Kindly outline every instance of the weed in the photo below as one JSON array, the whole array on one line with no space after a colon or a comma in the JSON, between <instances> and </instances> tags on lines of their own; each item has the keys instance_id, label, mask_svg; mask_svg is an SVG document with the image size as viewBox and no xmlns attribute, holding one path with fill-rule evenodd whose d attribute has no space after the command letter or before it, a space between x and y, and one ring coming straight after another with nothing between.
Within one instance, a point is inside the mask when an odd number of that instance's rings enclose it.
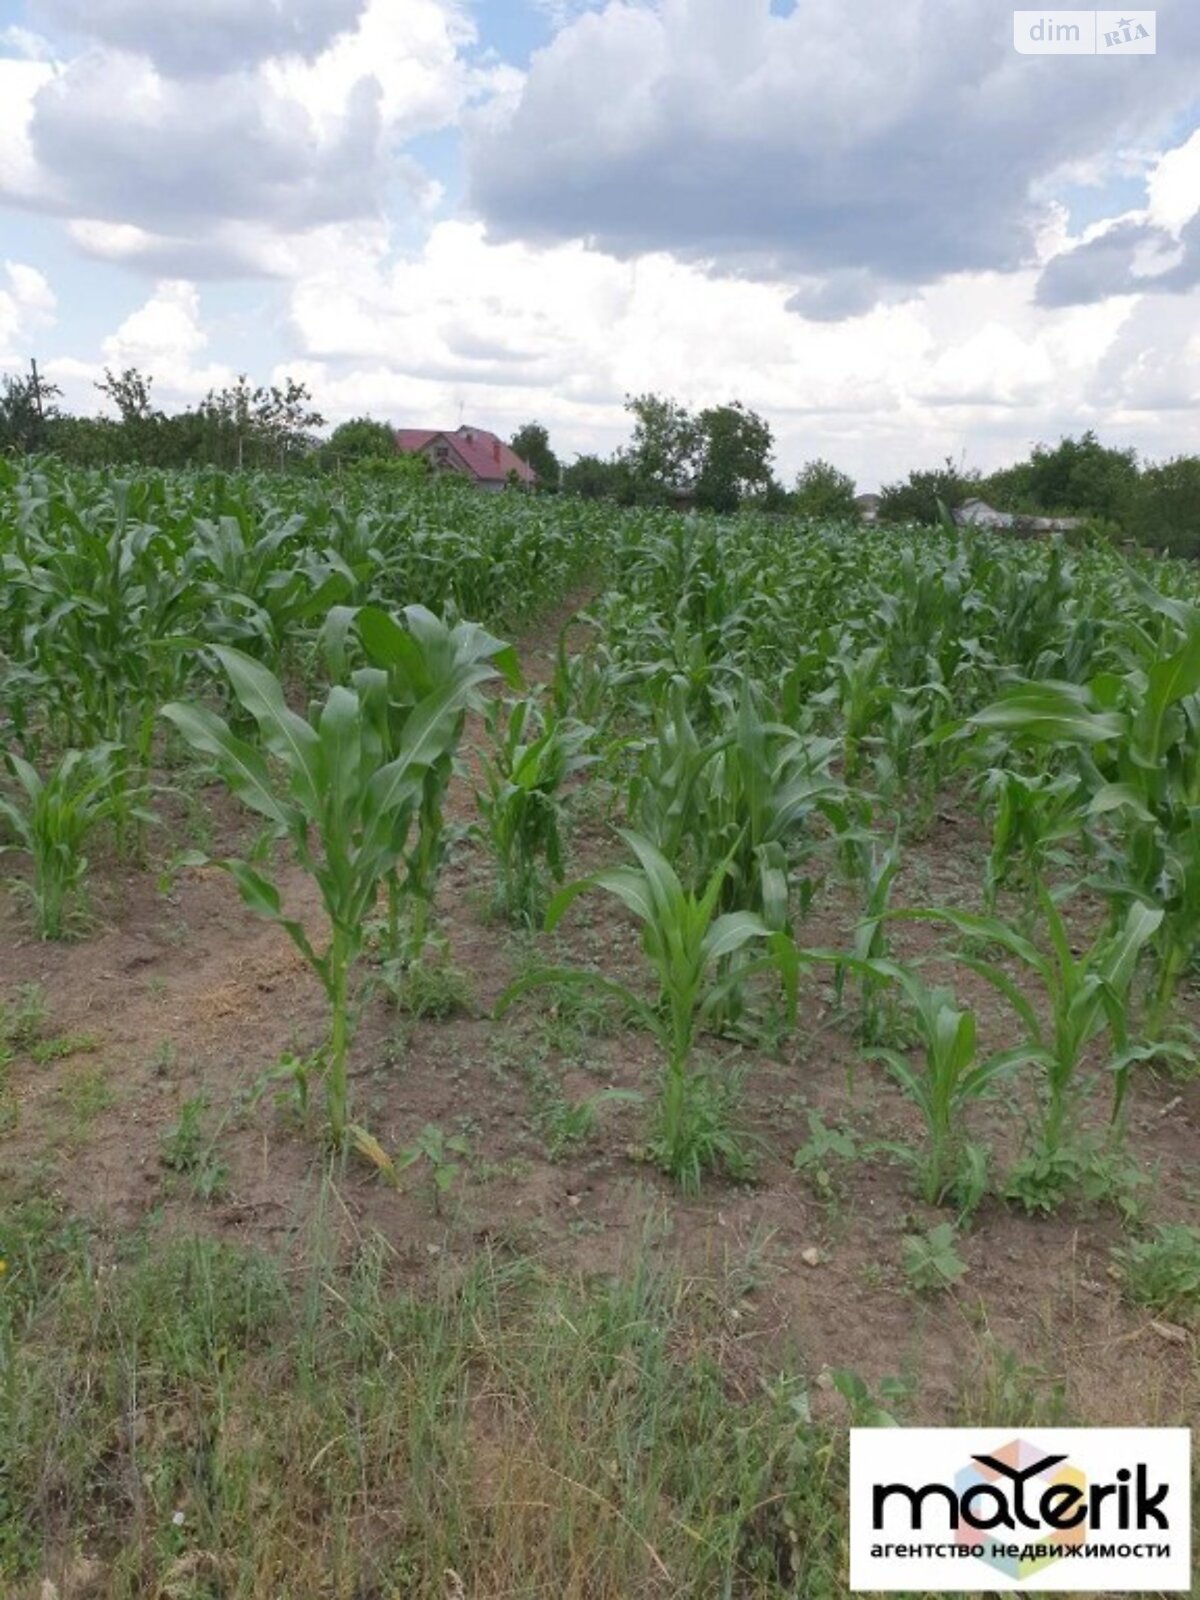
<instances>
[{"instance_id":1,"label":"weed","mask_svg":"<svg viewBox=\"0 0 1200 1600\"><path fill-rule=\"evenodd\" d=\"M981 1345L975 1369L962 1386L957 1421L962 1425L1017 1428L1064 1426L1070 1419L1063 1382L1037 1365L1024 1360L986 1335Z\"/></svg>"},{"instance_id":2,"label":"weed","mask_svg":"<svg viewBox=\"0 0 1200 1600\"><path fill-rule=\"evenodd\" d=\"M465 973L447 961L422 960L413 962L393 961L385 962L381 970L381 980L389 998L399 1011L416 1019L443 1019L471 1013L472 1005L470 983Z\"/></svg>"},{"instance_id":3,"label":"weed","mask_svg":"<svg viewBox=\"0 0 1200 1600\"><path fill-rule=\"evenodd\" d=\"M957 1252L958 1236L952 1223L941 1223L922 1233L906 1237L903 1244L903 1269L909 1286L918 1293L931 1293L944 1291L953 1287L967 1271L967 1266Z\"/></svg>"},{"instance_id":4,"label":"weed","mask_svg":"<svg viewBox=\"0 0 1200 1600\"><path fill-rule=\"evenodd\" d=\"M793 1159L793 1169L805 1175L820 1199L831 1200L837 1196L839 1189L837 1170L844 1163L851 1163L858 1159L860 1148L856 1137L850 1129L827 1127L821 1114L815 1110L808 1110L809 1138L797 1150Z\"/></svg>"},{"instance_id":5,"label":"weed","mask_svg":"<svg viewBox=\"0 0 1200 1600\"><path fill-rule=\"evenodd\" d=\"M95 1121L116 1103L116 1095L109 1083L107 1068L98 1067L71 1077L62 1087L60 1095L66 1107L76 1137L86 1136Z\"/></svg>"},{"instance_id":6,"label":"weed","mask_svg":"<svg viewBox=\"0 0 1200 1600\"><path fill-rule=\"evenodd\" d=\"M1048 1214L1073 1197L1088 1208L1108 1206L1115 1210L1127 1225L1140 1221L1151 1178L1119 1150L1096 1135L1082 1134L1051 1147L1039 1138L1018 1160L1008 1175L1003 1198L1032 1214Z\"/></svg>"},{"instance_id":7,"label":"weed","mask_svg":"<svg viewBox=\"0 0 1200 1600\"><path fill-rule=\"evenodd\" d=\"M1200 1323L1200 1229L1186 1224L1160 1224L1151 1236L1114 1250L1114 1259L1122 1275L1123 1292L1132 1304L1146 1307L1156 1314L1187 1324Z\"/></svg>"},{"instance_id":8,"label":"weed","mask_svg":"<svg viewBox=\"0 0 1200 1600\"><path fill-rule=\"evenodd\" d=\"M535 1121L545 1141L548 1156L553 1161L560 1161L569 1153L590 1141L596 1130L600 1109L606 1105L641 1103L642 1096L632 1091L606 1088L575 1101L567 1099L558 1080L538 1064L531 1064L528 1073L533 1094Z\"/></svg>"},{"instance_id":9,"label":"weed","mask_svg":"<svg viewBox=\"0 0 1200 1600\"><path fill-rule=\"evenodd\" d=\"M206 1201L216 1198L227 1190L229 1175L227 1166L215 1157L213 1140L207 1135L204 1125L204 1117L208 1107L207 1097L202 1094L185 1099L180 1108L178 1121L163 1132L160 1138L161 1158L164 1166L173 1172L188 1177L194 1194Z\"/></svg>"},{"instance_id":10,"label":"weed","mask_svg":"<svg viewBox=\"0 0 1200 1600\"><path fill-rule=\"evenodd\" d=\"M713 1063L701 1061L687 1074L669 1086L669 1099L661 1103L650 1133L648 1149L651 1159L676 1181L686 1195L699 1192L704 1172L716 1172L741 1183L752 1179L756 1161L749 1139L738 1127L738 1111L743 1089L744 1069L725 1069Z\"/></svg>"},{"instance_id":11,"label":"weed","mask_svg":"<svg viewBox=\"0 0 1200 1600\"><path fill-rule=\"evenodd\" d=\"M442 1199L453 1187L460 1177L463 1161L471 1157L471 1143L463 1133L448 1135L436 1124L427 1124L415 1140L392 1157L367 1130L357 1126L351 1128L350 1135L353 1146L393 1187L399 1187L401 1173L419 1164L428 1177L434 1214L440 1216Z\"/></svg>"},{"instance_id":12,"label":"weed","mask_svg":"<svg viewBox=\"0 0 1200 1600\"><path fill-rule=\"evenodd\" d=\"M47 1006L44 991L39 984L28 984L19 988L11 1000L0 1003L0 1056L31 1050L43 1032L47 1015Z\"/></svg>"},{"instance_id":13,"label":"weed","mask_svg":"<svg viewBox=\"0 0 1200 1600\"><path fill-rule=\"evenodd\" d=\"M177 1052L171 1040L162 1040L149 1060L149 1069L155 1078L168 1079L173 1076L177 1063Z\"/></svg>"},{"instance_id":14,"label":"weed","mask_svg":"<svg viewBox=\"0 0 1200 1600\"><path fill-rule=\"evenodd\" d=\"M94 1035L78 1034L80 1035L65 1035L36 1042L29 1049L30 1058L36 1065L44 1065L56 1060L67 1059L75 1055L93 1053L99 1049L99 1039Z\"/></svg>"},{"instance_id":15,"label":"weed","mask_svg":"<svg viewBox=\"0 0 1200 1600\"><path fill-rule=\"evenodd\" d=\"M905 1378L889 1376L881 1379L878 1397L860 1374L850 1369L833 1369L829 1375L834 1388L843 1398L849 1407L852 1425L856 1427L893 1427L898 1425L895 1410L900 1409L912 1396L913 1385Z\"/></svg>"}]
</instances>

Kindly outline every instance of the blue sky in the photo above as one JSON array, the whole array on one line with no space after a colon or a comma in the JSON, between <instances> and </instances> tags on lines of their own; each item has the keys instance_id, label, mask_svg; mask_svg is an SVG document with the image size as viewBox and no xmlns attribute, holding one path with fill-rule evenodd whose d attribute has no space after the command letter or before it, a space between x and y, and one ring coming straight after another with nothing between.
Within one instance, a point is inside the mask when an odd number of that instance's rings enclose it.
<instances>
[{"instance_id":1,"label":"blue sky","mask_svg":"<svg viewBox=\"0 0 1200 1600\"><path fill-rule=\"evenodd\" d=\"M1011 8L982 0L858 0L854 7L776 0L0 0L0 370L16 370L35 353L77 408L98 408L95 380L107 366L149 370L161 405L185 405L236 374L303 377L331 421L366 412L406 424L472 419L505 432L536 416L563 453L611 449L625 434L624 396L654 388L697 406L739 397L773 422L783 476L820 454L868 485L950 453L987 468L1024 451L1031 441L1091 427L1156 459L1194 446L1200 402L1200 6L1169 0L1156 11L1156 54L1116 59L1023 56L1013 49Z\"/></svg>"}]
</instances>

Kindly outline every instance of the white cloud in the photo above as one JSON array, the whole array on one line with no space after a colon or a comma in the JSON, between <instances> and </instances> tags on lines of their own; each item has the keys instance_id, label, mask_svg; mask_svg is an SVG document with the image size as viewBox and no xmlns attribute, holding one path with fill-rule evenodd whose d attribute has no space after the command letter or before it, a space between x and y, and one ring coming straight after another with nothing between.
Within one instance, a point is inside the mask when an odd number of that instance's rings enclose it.
<instances>
[{"instance_id":1,"label":"white cloud","mask_svg":"<svg viewBox=\"0 0 1200 1600\"><path fill-rule=\"evenodd\" d=\"M407 140L451 126L475 98L500 91L514 76L507 67L474 62L475 28L460 0L277 0L261 10L262 38L244 60L230 47L207 78L185 72L175 56L179 40L198 28L218 43L232 31L208 15L199 0L171 0L161 16L142 0L106 0L98 8L79 0L51 0L99 42L61 65L0 60L0 192L20 203L63 216L81 249L158 276L220 277L286 272L309 234L344 223L368 224L401 211L406 193L415 220L439 205L443 192L403 149ZM284 51L290 28L308 18L315 30L310 51Z\"/></svg>"},{"instance_id":2,"label":"white cloud","mask_svg":"<svg viewBox=\"0 0 1200 1600\"><path fill-rule=\"evenodd\" d=\"M628 436L623 397L647 389L671 393L693 407L739 398L767 416L777 432L779 469L788 477L812 455L830 455L867 485L960 452L969 439L975 464L993 466L1026 453L1032 441L1093 426L1158 452L1183 448L1195 418L1186 408L1186 334L1182 342L1163 321L1141 322L1136 300L1047 311L1031 303L1036 273L958 275L907 300L840 323L804 321L787 310L787 289L707 274L660 254L628 262L577 245L490 244L481 225L450 221L434 228L422 254L393 263L379 237L366 249L349 240L318 269L303 273L292 292L292 321L312 389L333 420L371 410L398 423L456 423L460 413L505 432L537 416L565 454L612 447ZM1200 332L1200 295L1185 302L1186 328ZM1150 407L1156 391L1170 408L1160 416L1136 406L1140 395Z\"/></svg>"},{"instance_id":3,"label":"white cloud","mask_svg":"<svg viewBox=\"0 0 1200 1600\"><path fill-rule=\"evenodd\" d=\"M569 22L532 61L519 94L489 106L468 124L472 202L500 236L550 241L580 236L624 257L663 249L718 270L800 282L797 311L831 318L857 314L894 288L909 290L961 271L1016 270L1031 262L1044 217L1046 177L1094 164L1097 153L1156 139L1193 100L1200 53L1200 13L1192 0L1159 0L1163 37L1172 41L1145 72L1106 73L1075 58L1027 58L1012 51L1009 12L956 0L860 0L855 6L798 7L787 17L771 13L767 0L614 0Z\"/></svg>"},{"instance_id":4,"label":"white cloud","mask_svg":"<svg viewBox=\"0 0 1200 1600\"><path fill-rule=\"evenodd\" d=\"M6 260L3 264L3 277L0 281L0 364L7 366L24 363L29 353L23 347L30 334L54 323L58 301L49 283L39 270L26 264Z\"/></svg>"},{"instance_id":5,"label":"white cloud","mask_svg":"<svg viewBox=\"0 0 1200 1600\"><path fill-rule=\"evenodd\" d=\"M179 76L208 76L251 67L272 56L316 54L356 21L364 0L256 0L249 6L242 0L35 0L36 10L52 24L115 49L141 54L164 70Z\"/></svg>"},{"instance_id":6,"label":"white cloud","mask_svg":"<svg viewBox=\"0 0 1200 1600\"><path fill-rule=\"evenodd\" d=\"M135 366L155 380L155 399L160 403L178 403L197 399L210 389L228 383L233 375L229 367L218 363L195 364L209 344L209 336L203 325L199 295L195 285L180 279L160 282L149 299L133 313L102 344L103 364L118 370Z\"/></svg>"},{"instance_id":7,"label":"white cloud","mask_svg":"<svg viewBox=\"0 0 1200 1600\"><path fill-rule=\"evenodd\" d=\"M1147 179L1148 194L1146 216L1150 223L1176 233L1200 211L1200 128L1183 143L1163 153L1156 162Z\"/></svg>"},{"instance_id":8,"label":"white cloud","mask_svg":"<svg viewBox=\"0 0 1200 1600\"><path fill-rule=\"evenodd\" d=\"M1145 161L1146 205L1090 224L1074 239L1064 230L1054 242L1036 292L1041 303L1051 306L1094 303L1143 291L1183 294L1200 284L1200 132Z\"/></svg>"},{"instance_id":9,"label":"white cloud","mask_svg":"<svg viewBox=\"0 0 1200 1600\"><path fill-rule=\"evenodd\" d=\"M304 107L319 129L335 125L356 85L365 80L378 84L380 112L390 139L403 140L453 124L474 95L489 90L512 76L505 68L472 68L465 53L477 42L476 26L458 0L401 0L368 0L356 26L315 59L281 58L266 64L263 79L273 92Z\"/></svg>"},{"instance_id":10,"label":"white cloud","mask_svg":"<svg viewBox=\"0 0 1200 1600\"><path fill-rule=\"evenodd\" d=\"M36 200L40 180L37 162L31 138L31 127L36 95L54 76L54 68L44 61L0 57L0 202L5 195L18 200Z\"/></svg>"},{"instance_id":11,"label":"white cloud","mask_svg":"<svg viewBox=\"0 0 1200 1600\"><path fill-rule=\"evenodd\" d=\"M19 25L10 25L0 31L0 54L32 61L48 62L53 59L53 49L49 41L39 33Z\"/></svg>"}]
</instances>

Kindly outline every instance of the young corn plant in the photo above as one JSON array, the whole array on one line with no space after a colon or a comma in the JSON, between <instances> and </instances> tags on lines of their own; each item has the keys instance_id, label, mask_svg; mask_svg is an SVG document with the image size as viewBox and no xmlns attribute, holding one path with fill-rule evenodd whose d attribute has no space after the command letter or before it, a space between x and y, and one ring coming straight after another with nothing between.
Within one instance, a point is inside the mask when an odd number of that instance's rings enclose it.
<instances>
[{"instance_id":1,"label":"young corn plant","mask_svg":"<svg viewBox=\"0 0 1200 1600\"><path fill-rule=\"evenodd\" d=\"M532 926L542 912L542 864L557 884L563 882L564 856L562 841L563 792L568 781L597 759L586 751L593 729L567 720L545 719L538 730L539 714L533 700L525 699L506 709L496 700L486 715L492 749L482 755L484 787L476 790L476 803L482 819L481 833L496 860L498 875L497 902L504 915L516 923Z\"/></svg>"},{"instance_id":2,"label":"young corn plant","mask_svg":"<svg viewBox=\"0 0 1200 1600\"><path fill-rule=\"evenodd\" d=\"M922 1055L919 1067L897 1050L879 1046L868 1053L884 1064L923 1117L926 1130L926 1147L914 1157L923 1201L935 1206L950 1196L968 1213L983 1197L987 1180L987 1151L971 1139L966 1117L971 1106L986 1096L995 1082L1034 1057L1033 1047L1024 1046L979 1058L977 1020L971 1009L960 1008L951 989L928 985L913 968L893 963L879 963L880 973L898 984L908 1001Z\"/></svg>"},{"instance_id":3,"label":"young corn plant","mask_svg":"<svg viewBox=\"0 0 1200 1600\"><path fill-rule=\"evenodd\" d=\"M700 894L687 891L664 856L645 838L623 829L621 835L638 862L609 869L563 888L550 904L545 925L552 931L575 898L595 887L617 898L642 923L642 948L659 990L652 1004L615 979L579 969L547 968L529 974L508 988L499 1005L501 1014L521 994L540 984L589 985L611 995L657 1039L664 1058L663 1079L651 1149L662 1167L688 1193L699 1189L705 1169L722 1166L736 1171L746 1165L711 1076L693 1069L698 1037L708 1021L724 1007L732 988L757 972L770 971L781 978L791 1017L795 1013L799 955L791 938L749 911L719 914L719 900L731 863L721 862ZM764 952L732 973L720 972L725 959L753 944Z\"/></svg>"},{"instance_id":4,"label":"young corn plant","mask_svg":"<svg viewBox=\"0 0 1200 1600\"><path fill-rule=\"evenodd\" d=\"M152 823L153 815L137 802L143 791L131 792L123 747L113 743L101 743L85 751L69 750L43 775L17 753L10 751L6 761L19 789L11 798L0 795L0 824L6 824L16 844L0 844L0 853L14 849L30 856L33 881L24 886L32 903L38 932L43 939L56 940L67 936L73 902L81 892L88 868L87 843L98 827L121 816Z\"/></svg>"},{"instance_id":5,"label":"young corn plant","mask_svg":"<svg viewBox=\"0 0 1200 1600\"><path fill-rule=\"evenodd\" d=\"M721 890L721 909L753 911L776 932L791 929L790 875L797 856L813 846L804 836L811 814L836 802L845 792L827 769L832 750L826 741L813 740L764 717L760 696L744 681L730 731L701 775L702 802L697 821L697 850L704 882L723 858L730 863Z\"/></svg>"},{"instance_id":6,"label":"young corn plant","mask_svg":"<svg viewBox=\"0 0 1200 1600\"><path fill-rule=\"evenodd\" d=\"M880 1045L894 1032L894 1019L889 1001L892 985L877 965L888 958L888 911L892 890L902 864L898 838L886 849L880 851L876 837L859 831L841 838L842 847L853 846L860 860L856 876L862 884L865 898L864 914L855 928L852 948L853 964L838 962L834 978L836 999L840 1006L843 1002L847 975L852 973L858 977L860 1000L860 1036L865 1044Z\"/></svg>"},{"instance_id":7,"label":"young corn plant","mask_svg":"<svg viewBox=\"0 0 1200 1600\"><path fill-rule=\"evenodd\" d=\"M989 913L995 913L1000 888L1017 881L1036 898L1036 886L1050 866L1067 864L1063 844L1081 839L1086 819L1081 801L1082 787L1077 775L1024 774L1010 768L992 768L983 783L984 799L995 806L984 888L985 906Z\"/></svg>"},{"instance_id":8,"label":"young corn plant","mask_svg":"<svg viewBox=\"0 0 1200 1600\"><path fill-rule=\"evenodd\" d=\"M1063 1158L1078 1107L1080 1072L1089 1044L1107 1032L1106 1068L1114 1080L1112 1123L1118 1126L1133 1064L1154 1054L1155 1046L1136 1042L1131 992L1139 957L1156 933L1164 913L1135 901L1115 934L1103 934L1087 949L1075 956L1063 916L1051 892L1039 884L1038 895L1047 949L995 918L946 909L909 911L898 915L944 922L968 939L996 947L1018 963L1038 989L1049 1027L1042 1022L1037 1006L1016 980L993 960L961 952L955 958L985 979L1011 1004L1025 1030L1025 1057L1043 1071L1044 1083L1043 1109L1032 1157L1049 1173L1065 1165Z\"/></svg>"},{"instance_id":9,"label":"young corn plant","mask_svg":"<svg viewBox=\"0 0 1200 1600\"><path fill-rule=\"evenodd\" d=\"M677 680L670 684L654 713L652 735L639 744L636 764L627 786L626 813L637 831L672 861L679 861L687 844L703 826L704 798L699 782L705 768L723 748L724 739L701 739L688 710L686 685Z\"/></svg>"},{"instance_id":10,"label":"young corn plant","mask_svg":"<svg viewBox=\"0 0 1200 1600\"><path fill-rule=\"evenodd\" d=\"M236 858L222 862L249 907L281 925L323 985L331 1013L325 1067L326 1104L332 1141L340 1149L350 1127L347 1058L350 1039L351 980L381 888L402 863L423 802L428 774L452 756L464 707L478 678L475 674L442 680L396 719L387 672L372 667L358 670L351 685L335 684L309 720L288 708L279 680L264 667L235 648L212 647L240 704L256 722L262 747L236 737L221 718L203 706L171 703L162 711L194 749L210 758L233 794L266 819L318 886L329 931L324 950L318 952L303 925L285 914L280 889L264 871Z\"/></svg>"},{"instance_id":11,"label":"young corn plant","mask_svg":"<svg viewBox=\"0 0 1200 1600\"><path fill-rule=\"evenodd\" d=\"M787 930L791 921L790 872L806 843L805 826L814 812L829 805L844 792L827 770L833 747L826 741L808 739L790 727L764 719L760 697L748 682L743 682L735 714L726 716L717 736L702 742L689 716L683 686L675 685L658 720L655 738L647 743L629 791L629 814L670 860L690 863L689 882L705 885L722 862L728 863L721 891L721 910L752 910L777 931Z\"/></svg>"},{"instance_id":12,"label":"young corn plant","mask_svg":"<svg viewBox=\"0 0 1200 1600\"><path fill-rule=\"evenodd\" d=\"M1072 757L1081 776L1087 812L1112 832L1107 872L1097 885L1110 895L1116 913L1139 899L1162 910L1153 939L1158 971L1147 1028L1159 1036L1167 1021L1179 982L1200 949L1200 679L1200 607L1164 596L1134 577L1133 588L1150 620L1128 625L1121 638L1127 671L1105 674L1087 685L1063 682L1020 683L971 719L974 724L1028 744L1057 747Z\"/></svg>"},{"instance_id":13,"label":"young corn plant","mask_svg":"<svg viewBox=\"0 0 1200 1600\"><path fill-rule=\"evenodd\" d=\"M350 675L350 683L373 682L372 673L381 672L386 675L386 714L380 721L384 761L396 760L404 750L408 724L416 706L440 694L451 696L454 706L447 740L424 770L413 838L402 859L386 872L389 956L416 968L421 962L432 921L435 886L450 843L444 817L444 802L467 711L484 709L479 686L500 674L514 688L521 683L516 651L472 622L447 623L421 606L406 607L402 623L378 606L333 609L322 632L325 652L334 679L345 676L349 642L354 639L368 667ZM409 915L407 946L401 949L400 907L406 901Z\"/></svg>"}]
</instances>

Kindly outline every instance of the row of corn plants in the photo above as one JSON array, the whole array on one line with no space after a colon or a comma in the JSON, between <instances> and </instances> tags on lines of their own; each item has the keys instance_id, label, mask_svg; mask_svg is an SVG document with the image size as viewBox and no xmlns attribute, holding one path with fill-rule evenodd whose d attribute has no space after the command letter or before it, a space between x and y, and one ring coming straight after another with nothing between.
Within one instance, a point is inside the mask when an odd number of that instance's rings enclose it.
<instances>
[{"instance_id":1,"label":"row of corn plants","mask_svg":"<svg viewBox=\"0 0 1200 1600\"><path fill-rule=\"evenodd\" d=\"M583 785L603 796L633 863L612 867L549 898L552 927L584 887L607 891L641 924L647 983L548 968L525 981L604 986L660 1040L663 1076L650 1146L666 1169L693 1186L708 1166L742 1167L719 1082L699 1056L703 1033L746 1037L763 1025L763 981L781 984L783 1029L797 1014L799 973L818 966L862 1002L856 1025L926 1122L919 1186L930 1200L980 1191L981 1160L967 1125L968 1107L1018 1077L1041 1086L1030 1155L1051 1193L1065 1162L1085 1065L1103 1045L1117 1130L1136 1062L1182 1049L1173 1005L1200 941L1200 613L1185 569L1165 563L1136 571L1108 548L1015 547L987 533L823 527L750 516L730 521L351 479L333 490L306 480L174 473L123 478L65 472L53 463L0 467L0 727L11 777L0 798L0 844L32 859L30 884L42 933L66 932L70 895L82 885L86 843L106 828L116 849L141 849L164 759L197 758L264 822L315 882L327 926L321 936L290 916L273 869L240 858L222 861L244 899L295 940L330 1002L330 1036L323 1059L330 1130L343 1145L352 1127L347 1072L356 971L382 905L388 958L419 964L448 845L445 800L469 711L486 712L474 835L496 858L498 909L517 922L537 923L555 883L562 885L570 804ZM982 1052L972 1012L895 956L897 899L907 838L935 826L946 802L981 811L992 837L980 905L919 912L955 936L951 955L998 990L1024 1038L1004 1051ZM492 677L521 693L515 657L467 612L506 629L588 576L608 582L582 620L590 627L584 650L563 650L548 694L506 701L482 695ZM824 882L847 882L860 905L858 924L842 951L806 947L803 922ZM1085 886L1107 908L1107 926L1079 953L1062 911Z\"/></svg>"}]
</instances>

